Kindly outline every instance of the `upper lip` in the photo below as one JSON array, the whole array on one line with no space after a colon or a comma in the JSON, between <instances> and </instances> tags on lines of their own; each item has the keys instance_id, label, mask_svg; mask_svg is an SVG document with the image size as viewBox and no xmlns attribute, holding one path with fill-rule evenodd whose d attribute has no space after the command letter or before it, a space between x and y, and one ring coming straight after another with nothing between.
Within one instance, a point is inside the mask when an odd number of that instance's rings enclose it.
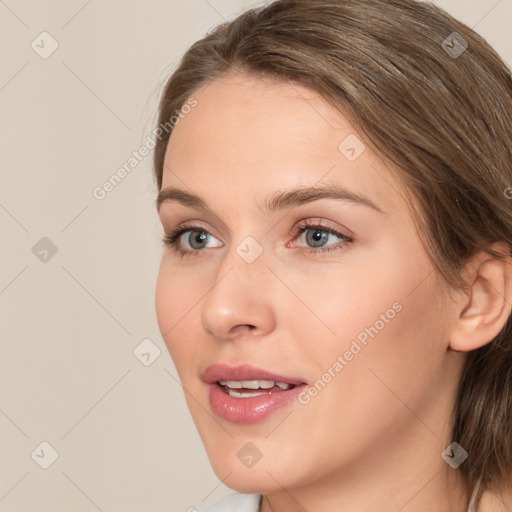
<instances>
[{"instance_id":1,"label":"upper lip","mask_svg":"<svg viewBox=\"0 0 512 512\"><path fill-rule=\"evenodd\" d=\"M213 384L219 380L233 381L266 380L296 385L305 384L304 380L296 377L286 376L281 374L277 374L273 372L246 364L235 366L230 366L226 364L216 363L207 367L202 374L202 380L207 383Z\"/></svg>"}]
</instances>

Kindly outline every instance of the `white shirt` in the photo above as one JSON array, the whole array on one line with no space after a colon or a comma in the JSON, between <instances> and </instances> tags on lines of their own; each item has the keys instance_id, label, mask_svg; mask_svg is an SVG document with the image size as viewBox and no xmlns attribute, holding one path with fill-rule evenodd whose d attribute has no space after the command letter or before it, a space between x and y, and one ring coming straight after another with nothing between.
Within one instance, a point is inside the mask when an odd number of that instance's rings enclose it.
<instances>
[{"instance_id":1,"label":"white shirt","mask_svg":"<svg viewBox=\"0 0 512 512\"><path fill-rule=\"evenodd\" d=\"M227 496L223 499L207 508L203 512L259 512L261 495L255 494L244 494L236 492Z\"/></svg>"}]
</instances>

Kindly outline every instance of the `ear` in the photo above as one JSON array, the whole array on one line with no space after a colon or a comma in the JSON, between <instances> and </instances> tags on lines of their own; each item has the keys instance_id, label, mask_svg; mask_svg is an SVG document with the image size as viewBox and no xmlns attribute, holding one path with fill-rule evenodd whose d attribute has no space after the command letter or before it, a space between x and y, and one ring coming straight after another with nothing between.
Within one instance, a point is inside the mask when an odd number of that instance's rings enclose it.
<instances>
[{"instance_id":1,"label":"ear","mask_svg":"<svg viewBox=\"0 0 512 512\"><path fill-rule=\"evenodd\" d=\"M504 255L503 261L484 251L477 253L466 266L465 271L469 288L467 293L460 294L456 302L456 310L459 316L455 320L450 333L450 349L457 351L469 351L477 349L492 341L499 333L505 325L510 315L512 307L512 263L510 251L505 244L497 243L491 247Z\"/></svg>"}]
</instances>

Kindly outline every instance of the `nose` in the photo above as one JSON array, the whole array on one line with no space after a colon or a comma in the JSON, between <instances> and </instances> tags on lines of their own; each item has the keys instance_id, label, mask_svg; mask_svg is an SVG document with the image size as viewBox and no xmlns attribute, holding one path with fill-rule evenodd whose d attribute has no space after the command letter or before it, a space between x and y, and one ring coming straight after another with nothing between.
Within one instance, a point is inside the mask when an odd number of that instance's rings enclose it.
<instances>
[{"instance_id":1,"label":"nose","mask_svg":"<svg viewBox=\"0 0 512 512\"><path fill-rule=\"evenodd\" d=\"M275 316L272 301L273 294L270 288L272 284L272 274L266 266L264 252L254 261L250 263L237 253L235 245L226 254L209 286L209 290L201 304L201 322L204 329L211 335L220 340L233 340L242 336L261 337L275 329Z\"/></svg>"}]
</instances>

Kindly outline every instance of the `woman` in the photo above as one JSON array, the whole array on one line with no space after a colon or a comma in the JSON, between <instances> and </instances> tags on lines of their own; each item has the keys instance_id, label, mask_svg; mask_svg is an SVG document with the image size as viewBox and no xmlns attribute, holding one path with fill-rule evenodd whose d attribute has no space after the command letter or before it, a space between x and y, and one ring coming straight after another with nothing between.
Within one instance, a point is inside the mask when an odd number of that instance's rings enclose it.
<instances>
[{"instance_id":1,"label":"woman","mask_svg":"<svg viewBox=\"0 0 512 512\"><path fill-rule=\"evenodd\" d=\"M191 47L166 83L159 109L160 139L155 150L155 174L159 192L157 204L166 242L155 292L159 327L176 366L195 423L217 476L236 492L209 511L328 511L485 512L512 508L512 333L509 325L512 300L512 218L510 204L512 188L512 78L506 65L482 38L433 4L406 0L278 0L221 25Z\"/></svg>"}]
</instances>

